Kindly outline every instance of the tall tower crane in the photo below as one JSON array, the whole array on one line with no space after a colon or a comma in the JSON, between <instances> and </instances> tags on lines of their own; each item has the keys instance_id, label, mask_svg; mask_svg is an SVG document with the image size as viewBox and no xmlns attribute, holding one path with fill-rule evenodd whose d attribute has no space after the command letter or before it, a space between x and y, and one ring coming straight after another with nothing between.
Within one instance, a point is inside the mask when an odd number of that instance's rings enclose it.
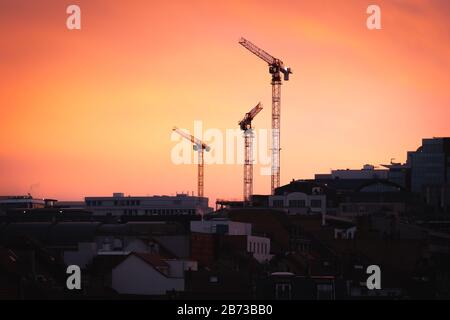
<instances>
[{"instance_id":1,"label":"tall tower crane","mask_svg":"<svg viewBox=\"0 0 450 320\"><path fill-rule=\"evenodd\" d=\"M185 132L174 126L173 131L174 131L184 138L192 142L193 144L193 150L198 152L198 179L197 183L198 191L198 197L204 197L204 151L210 151L210 147L206 144L192 135Z\"/></svg>"},{"instance_id":2,"label":"tall tower crane","mask_svg":"<svg viewBox=\"0 0 450 320\"><path fill-rule=\"evenodd\" d=\"M240 38L239 43L251 52L269 64L269 72L272 78L271 84L272 86L272 153L271 158L272 162L271 173L271 193L274 194L274 189L280 186L280 122L281 100L281 86L282 82L281 77L283 73L285 82L289 80L289 76L292 72L290 68L284 66L284 63L279 59L275 58L263 50L244 38Z\"/></svg>"},{"instance_id":3,"label":"tall tower crane","mask_svg":"<svg viewBox=\"0 0 450 320\"><path fill-rule=\"evenodd\" d=\"M245 155L244 166L243 188L244 204L246 205L250 202L253 191L253 138L252 121L255 117L263 108L260 102L249 112L245 116L239 123L240 129L244 131L244 151Z\"/></svg>"}]
</instances>

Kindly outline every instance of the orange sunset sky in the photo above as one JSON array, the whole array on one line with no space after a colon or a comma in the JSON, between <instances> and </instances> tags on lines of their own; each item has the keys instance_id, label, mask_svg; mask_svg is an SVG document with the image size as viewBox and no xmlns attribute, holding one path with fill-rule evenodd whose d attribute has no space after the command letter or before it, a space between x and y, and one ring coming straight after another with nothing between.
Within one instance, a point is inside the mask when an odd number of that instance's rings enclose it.
<instances>
[{"instance_id":1,"label":"orange sunset sky","mask_svg":"<svg viewBox=\"0 0 450 320\"><path fill-rule=\"evenodd\" d=\"M266 64L239 45L238 40L242 35L282 60L294 70L291 80L283 85L281 132L281 183L287 183L293 178L311 178L316 173L326 173L332 168L359 168L366 163L388 163L391 158L404 162L407 150L416 150L424 137L450 136L450 0L384 0L276 1L254 0L227 1L73 0L0 0L0 195L31 193L35 196L77 201L88 195L109 195L115 192L137 195L168 194L196 190L196 165L173 165L170 155L175 142L170 140L173 125L192 130L195 119L203 121L204 128L237 128L237 121L260 100L266 107L254 122L255 128L270 128L271 106L270 78ZM205 194L211 198L242 198L242 165L210 165L205 168ZM366 27L366 7L377 3L382 9L382 30L369 31ZM81 30L69 31L66 27L66 7L77 3L81 8ZM261 176L256 167L254 193L270 193L270 176Z\"/></svg>"}]
</instances>

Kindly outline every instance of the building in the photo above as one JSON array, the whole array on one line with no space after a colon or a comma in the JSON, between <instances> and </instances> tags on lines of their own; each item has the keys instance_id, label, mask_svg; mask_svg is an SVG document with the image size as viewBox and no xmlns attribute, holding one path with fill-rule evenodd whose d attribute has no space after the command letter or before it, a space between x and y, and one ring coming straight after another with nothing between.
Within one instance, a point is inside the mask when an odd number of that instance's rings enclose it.
<instances>
[{"instance_id":1,"label":"building","mask_svg":"<svg viewBox=\"0 0 450 320\"><path fill-rule=\"evenodd\" d=\"M289 193L291 194L281 195L275 195L269 197L269 207L272 208L283 209L289 214L307 214L326 213L326 196L323 194L315 194L309 195L305 193L299 192Z\"/></svg>"},{"instance_id":2,"label":"building","mask_svg":"<svg viewBox=\"0 0 450 320\"><path fill-rule=\"evenodd\" d=\"M239 235L252 235L252 225L248 223L244 223L231 221L226 219L210 219L212 220L196 221L191 221L191 232L198 233L218 234Z\"/></svg>"},{"instance_id":3,"label":"building","mask_svg":"<svg viewBox=\"0 0 450 320\"><path fill-rule=\"evenodd\" d=\"M252 280L252 273L247 270L234 270L230 268L228 269L219 271L213 270L202 270L186 273L186 290L184 293L183 299L204 300L248 300L254 298L255 289Z\"/></svg>"},{"instance_id":4,"label":"building","mask_svg":"<svg viewBox=\"0 0 450 320\"><path fill-rule=\"evenodd\" d=\"M83 209L79 209L51 207L46 207L44 208L35 208L31 209L19 208L10 209L6 210L4 216L0 215L0 221L5 222L11 223L20 222L46 222L53 221L51 222L64 221L92 221L92 213Z\"/></svg>"},{"instance_id":5,"label":"building","mask_svg":"<svg viewBox=\"0 0 450 320\"><path fill-rule=\"evenodd\" d=\"M85 200L86 209L92 211L94 215L119 216L152 216L161 215L165 216L170 215L192 215L209 213L212 209L208 207L208 198L192 196L185 194L178 194L175 196L126 196L122 193L114 193L112 197L86 197Z\"/></svg>"},{"instance_id":6,"label":"building","mask_svg":"<svg viewBox=\"0 0 450 320\"><path fill-rule=\"evenodd\" d=\"M185 290L185 286L184 271L196 271L196 263L193 262L189 263L173 260L169 261L163 259L157 255L145 253L130 253L125 259L112 269L112 282L111 287L120 294L133 295L158 296L164 296L171 292L180 292Z\"/></svg>"},{"instance_id":7,"label":"building","mask_svg":"<svg viewBox=\"0 0 450 320\"><path fill-rule=\"evenodd\" d=\"M323 187L311 181L293 180L290 184L277 188L274 195L268 197L268 207L282 210L289 214L326 214L327 200Z\"/></svg>"},{"instance_id":8,"label":"building","mask_svg":"<svg viewBox=\"0 0 450 320\"><path fill-rule=\"evenodd\" d=\"M66 278L65 275L66 268L58 256L51 253L34 240L25 236L22 236L9 243L7 247L0 245L0 300L35 299L54 299L63 297L63 290Z\"/></svg>"},{"instance_id":9,"label":"building","mask_svg":"<svg viewBox=\"0 0 450 320\"><path fill-rule=\"evenodd\" d=\"M408 190L410 190L410 169L408 165L406 164L390 162L392 163L384 165L383 164L381 165L389 170L387 180L396 184Z\"/></svg>"},{"instance_id":10,"label":"building","mask_svg":"<svg viewBox=\"0 0 450 320\"><path fill-rule=\"evenodd\" d=\"M306 181L321 186L326 197L326 214L350 217L385 212L398 215L411 214L423 208L423 205L417 195L411 193L409 189L410 185L410 169L408 164L404 164L391 162L391 164L381 166L387 169L375 169L375 167L370 165L366 165L360 170L333 170L331 174L322 174L316 175L314 181Z\"/></svg>"},{"instance_id":11,"label":"building","mask_svg":"<svg viewBox=\"0 0 450 320\"><path fill-rule=\"evenodd\" d=\"M407 163L411 171L411 191L417 193L421 194L427 205L434 207L439 211L450 212L450 137L445 138L441 138L423 139L422 146L415 151L408 152L408 156Z\"/></svg>"},{"instance_id":12,"label":"building","mask_svg":"<svg viewBox=\"0 0 450 320\"><path fill-rule=\"evenodd\" d=\"M362 185L358 188L350 192L346 192L341 198L336 211L338 216L351 217L366 215L371 215L379 213L387 213L397 215L404 215L408 212L409 208L408 204L413 201L412 197L410 193L394 183L386 180L373 180Z\"/></svg>"},{"instance_id":13,"label":"building","mask_svg":"<svg viewBox=\"0 0 450 320\"><path fill-rule=\"evenodd\" d=\"M259 235L270 239L270 250L271 254L277 254L282 253L289 248L290 239L289 235L290 223L288 216L284 211L267 208L243 208L241 209L229 209L223 213L228 216L230 220L238 222L249 223L252 225L252 233L255 235ZM300 215L294 215L297 217Z\"/></svg>"},{"instance_id":14,"label":"building","mask_svg":"<svg viewBox=\"0 0 450 320\"><path fill-rule=\"evenodd\" d=\"M431 139L422 139L422 146L415 151L408 152L408 157L407 162L411 169L411 191L419 193L425 193L427 186L441 186L450 183L450 138L433 138Z\"/></svg>"},{"instance_id":15,"label":"building","mask_svg":"<svg viewBox=\"0 0 450 320\"><path fill-rule=\"evenodd\" d=\"M252 235L252 225L248 223L237 222L224 219L214 219L203 221L191 221L191 252L193 260L197 260L203 264L210 264L218 254L217 251L227 247L244 252L248 253L259 262L264 262L268 261L272 258L270 245L271 243L270 239L266 237Z\"/></svg>"},{"instance_id":16,"label":"building","mask_svg":"<svg viewBox=\"0 0 450 320\"><path fill-rule=\"evenodd\" d=\"M34 198L30 195L21 196L23 195L19 195L15 196L0 196L0 207L3 211L7 211L13 209L23 209L44 208L48 204L48 200L42 199L38 199ZM53 199L49 201L54 201Z\"/></svg>"},{"instance_id":17,"label":"building","mask_svg":"<svg viewBox=\"0 0 450 320\"><path fill-rule=\"evenodd\" d=\"M365 164L362 169L346 169L332 170L330 174L316 174L315 177L316 180L327 179L388 179L388 170L384 169L376 169L373 165Z\"/></svg>"},{"instance_id":18,"label":"building","mask_svg":"<svg viewBox=\"0 0 450 320\"><path fill-rule=\"evenodd\" d=\"M283 300L329 300L346 299L345 285L344 281L333 276L299 276L289 272L274 272L266 279L261 280L259 284L258 299Z\"/></svg>"}]
</instances>

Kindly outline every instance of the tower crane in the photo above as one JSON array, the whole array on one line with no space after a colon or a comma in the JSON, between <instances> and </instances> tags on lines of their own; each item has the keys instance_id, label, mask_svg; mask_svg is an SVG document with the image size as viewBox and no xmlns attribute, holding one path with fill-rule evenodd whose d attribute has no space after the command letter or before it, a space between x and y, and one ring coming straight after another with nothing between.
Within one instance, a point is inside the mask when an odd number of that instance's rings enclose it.
<instances>
[{"instance_id":1,"label":"tower crane","mask_svg":"<svg viewBox=\"0 0 450 320\"><path fill-rule=\"evenodd\" d=\"M263 108L260 102L249 112L245 116L239 123L240 128L244 133L244 151L245 155L244 166L243 186L243 190L244 204L246 205L250 202L253 191L253 138L252 121L256 116Z\"/></svg>"},{"instance_id":2,"label":"tower crane","mask_svg":"<svg viewBox=\"0 0 450 320\"><path fill-rule=\"evenodd\" d=\"M176 127L174 127L173 130L174 131L184 138L192 142L193 144L193 150L198 152L198 179L197 183L198 191L198 197L204 197L204 151L210 151L210 147L206 144L197 138L183 131Z\"/></svg>"},{"instance_id":3,"label":"tower crane","mask_svg":"<svg viewBox=\"0 0 450 320\"><path fill-rule=\"evenodd\" d=\"M272 87L272 138L271 171L271 193L274 194L275 188L280 187L280 124L281 102L281 86L282 82L281 77L282 73L284 81L288 81L292 70L284 65L284 64L281 60L274 57L244 38L239 39L240 44L261 59L268 63L269 67L269 71L272 79L271 83Z\"/></svg>"}]
</instances>

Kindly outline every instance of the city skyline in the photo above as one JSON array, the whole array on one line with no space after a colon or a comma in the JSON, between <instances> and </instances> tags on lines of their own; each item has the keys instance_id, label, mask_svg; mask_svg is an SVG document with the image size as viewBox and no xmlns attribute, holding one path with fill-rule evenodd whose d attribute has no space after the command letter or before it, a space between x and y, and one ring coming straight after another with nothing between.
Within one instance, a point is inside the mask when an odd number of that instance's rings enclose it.
<instances>
[{"instance_id":1,"label":"city skyline","mask_svg":"<svg viewBox=\"0 0 450 320\"><path fill-rule=\"evenodd\" d=\"M296 77L283 85L281 176L282 186L294 178L308 178L331 169L360 168L366 163L378 165L394 158L399 162L406 161L406 152L417 149L423 137L448 136L448 118L450 49L448 42L450 7L445 1L433 1L426 5L418 1L377 1L382 11L382 30L370 31L365 27L367 1L355 1L343 7L331 1L319 4L303 1L293 4L286 2L276 5L277 15L273 17L274 4L264 1L239 3L239 11L234 2L211 4L207 2L154 4L139 0L123 6L105 1L78 1L82 14L82 30L68 31L65 26L65 3L42 1L38 4L25 1L3 1L0 5L0 27L4 30L2 60L0 138L3 142L0 157L0 194L23 194L32 191L33 195L67 200L80 199L89 195L109 195L113 192L132 194L169 194L196 190L196 165L174 165L171 161L171 128L175 125L191 130L195 120L203 120L205 128L236 129L243 113L258 101L270 107L269 77L263 63L253 58L238 45L239 36L245 36L288 63ZM205 195L211 198L242 198L242 164L230 165L210 165L205 168ZM260 176L256 168L254 193L270 193L270 176ZM265 109L254 123L255 128L270 129L270 111Z\"/></svg>"}]
</instances>

